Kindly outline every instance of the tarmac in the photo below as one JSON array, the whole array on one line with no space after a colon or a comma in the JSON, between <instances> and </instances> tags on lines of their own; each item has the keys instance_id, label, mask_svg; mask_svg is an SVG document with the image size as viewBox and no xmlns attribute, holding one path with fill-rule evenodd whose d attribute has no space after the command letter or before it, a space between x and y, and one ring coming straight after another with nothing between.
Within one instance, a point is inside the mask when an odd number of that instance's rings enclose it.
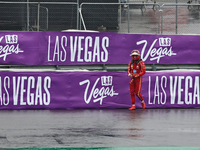
<instances>
[{"instance_id":1,"label":"tarmac","mask_svg":"<svg viewBox=\"0 0 200 150\"><path fill-rule=\"evenodd\" d=\"M68 149L72 148L77 149L103 149L124 149L137 148L150 149L153 147L162 148L162 149L171 147L178 148L183 147L196 148L200 148L200 118L199 120L200 113L200 109L138 109L130 111L127 109L76 109L72 110L1 110L0 117L1 122L0 125L0 148L9 149L18 149L27 148L31 149L42 148L63 148Z\"/></svg>"}]
</instances>

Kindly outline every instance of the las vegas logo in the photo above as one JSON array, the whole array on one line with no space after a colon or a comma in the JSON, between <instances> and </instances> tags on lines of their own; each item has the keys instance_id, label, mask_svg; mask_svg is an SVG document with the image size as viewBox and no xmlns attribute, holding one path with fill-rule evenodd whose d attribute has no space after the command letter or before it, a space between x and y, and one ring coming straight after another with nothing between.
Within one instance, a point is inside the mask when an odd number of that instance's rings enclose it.
<instances>
[{"instance_id":1,"label":"las vegas logo","mask_svg":"<svg viewBox=\"0 0 200 150\"><path fill-rule=\"evenodd\" d=\"M18 35L5 35L5 37L3 36L0 37L0 58L2 57L5 62L7 57L7 56L11 54L16 54L24 52L24 51L19 48L19 44L17 44L18 42ZM7 44L1 44L1 43L4 38L5 38L5 43Z\"/></svg>"},{"instance_id":2,"label":"las vegas logo","mask_svg":"<svg viewBox=\"0 0 200 150\"><path fill-rule=\"evenodd\" d=\"M166 56L172 57L171 56L175 55L177 54L173 52L171 44L171 38L165 37L167 38L163 38L155 39L149 48L148 50L147 48L148 42L146 40L142 40L137 42L137 45L144 44L141 52L141 60L142 58L145 62L149 56L150 57L150 61L157 60L157 63L159 63L160 59ZM158 40L159 44L160 47L155 47L155 45Z\"/></svg>"},{"instance_id":3,"label":"las vegas logo","mask_svg":"<svg viewBox=\"0 0 200 150\"><path fill-rule=\"evenodd\" d=\"M101 88L97 88L97 84L99 83L100 78L97 78L91 89L91 91L89 91L90 85L90 80L88 79L80 82L79 85L83 85L86 84L86 86L84 94L84 100L86 104L89 104L92 99L94 103L95 103L99 101L101 106L103 102L103 98L104 99L109 96L112 97L116 95L118 95L118 93L115 93L114 88L113 84L112 86L113 77L111 76L101 76L101 86L102 86Z\"/></svg>"}]
</instances>

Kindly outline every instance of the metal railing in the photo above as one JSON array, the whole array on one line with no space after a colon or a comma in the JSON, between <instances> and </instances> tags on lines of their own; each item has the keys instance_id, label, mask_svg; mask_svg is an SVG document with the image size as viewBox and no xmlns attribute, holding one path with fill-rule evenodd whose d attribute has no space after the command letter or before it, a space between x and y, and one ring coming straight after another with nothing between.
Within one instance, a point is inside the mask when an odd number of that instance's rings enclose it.
<instances>
[{"instance_id":1,"label":"metal railing","mask_svg":"<svg viewBox=\"0 0 200 150\"><path fill-rule=\"evenodd\" d=\"M129 2L123 3L100 3L58 2L16 2L0 1L0 30L9 30L14 31L18 30L31 31L60 31L69 29L86 30L94 30L102 32L134 33L145 34L200 34L199 28L200 26L200 5L198 1L187 3L187 1L179 0L183 3L178 3L178 0L173 3L166 2L150 1L151 0L137 1L129 0Z\"/></svg>"},{"instance_id":2,"label":"metal railing","mask_svg":"<svg viewBox=\"0 0 200 150\"><path fill-rule=\"evenodd\" d=\"M167 31L167 25L172 27L171 30L172 31L174 30L174 32L168 32L167 34L200 34L200 29L199 31L200 25L199 18L200 4L194 3L195 4L177 3L165 3L160 7L161 17L161 33L159 34L163 34L163 32ZM167 11L164 10L168 9L168 11L171 7L175 13L173 14L175 14L174 18L171 18L171 21L166 21L165 18L167 18L166 15ZM193 19L194 22L191 24L189 23L189 19ZM190 18L190 15L193 15L192 18ZM181 28L185 30L186 31L181 30ZM180 25L180 31L178 30L179 28ZM195 19L195 15L196 13L196 17ZM196 24L195 22L196 19ZM185 16L184 14L185 12ZM184 22L185 20L185 24ZM184 28L183 26L184 24ZM173 8L174 7L176 8ZM165 23L164 21L165 20ZM173 23L174 22L176 23ZM191 30L188 30L189 29Z\"/></svg>"},{"instance_id":3,"label":"metal railing","mask_svg":"<svg viewBox=\"0 0 200 150\"><path fill-rule=\"evenodd\" d=\"M123 8L123 4L117 3L83 3L79 6L82 11L84 5L92 5L91 7L98 5L119 5L118 22L118 30L114 30L115 32L124 33L132 33L165 34L200 34L200 30L198 30L200 27L200 21L199 16L200 8L199 10L200 4L198 3L165 3L161 4L153 3L142 3L126 3L126 8ZM85 30L87 29L87 23L84 22L85 14L80 11L81 20ZM111 30L106 30L106 26L103 26L103 22L101 27L104 27L102 31L113 31ZM141 10L141 12L134 10ZM193 21L186 21L187 19ZM101 12L97 10L99 13ZM95 18L91 18L91 20L93 19Z\"/></svg>"},{"instance_id":4,"label":"metal railing","mask_svg":"<svg viewBox=\"0 0 200 150\"><path fill-rule=\"evenodd\" d=\"M79 8L79 4L74 2L10 2L0 1L0 14L1 12L0 21L0 30L4 30L4 27L6 28L5 30L12 30L39 31L45 31L49 30L49 31L65 29L72 28L76 27L74 28L78 29L79 14L78 10Z\"/></svg>"},{"instance_id":5,"label":"metal railing","mask_svg":"<svg viewBox=\"0 0 200 150\"><path fill-rule=\"evenodd\" d=\"M115 14L110 14L114 17L112 18L110 18L105 14L103 22L98 24L97 25L98 28L101 29L101 27L105 27L104 29L108 27L108 28L112 28L114 31L121 32L131 33L131 27L135 28L133 27L135 26L131 26L134 19L134 15L132 19L131 14L130 8L136 9L140 9L142 14L143 13L148 9L152 9L148 7L150 6L153 8L152 11L155 12L155 8L160 10L160 6L158 4L152 3L128 3L124 4L120 3L82 3L80 6L80 11L79 11L81 18L82 23L84 28L83 29L86 30L87 30L87 23L89 22L88 20L86 24L84 18L88 15L88 11L83 12L84 10L85 9L91 8L93 11L94 14L94 12L99 13L101 8L102 7L98 7L99 9L100 10L96 9L93 8L97 8L93 6L107 6L108 9L111 6L115 6L111 12L114 12L115 10ZM160 33L160 14L158 11L158 15L156 19L158 23L157 22L157 27L155 26L153 27L157 30L153 30L158 34ZM106 22L105 20L109 20L112 19L113 23L111 26L108 21ZM97 20L99 16L98 15L94 16L93 14L94 17L95 18L91 18ZM125 21L126 19L126 23L122 23L124 19ZM126 5L126 9L125 11L125 6L123 5ZM81 26L80 24L80 30L81 28L82 30Z\"/></svg>"}]
</instances>

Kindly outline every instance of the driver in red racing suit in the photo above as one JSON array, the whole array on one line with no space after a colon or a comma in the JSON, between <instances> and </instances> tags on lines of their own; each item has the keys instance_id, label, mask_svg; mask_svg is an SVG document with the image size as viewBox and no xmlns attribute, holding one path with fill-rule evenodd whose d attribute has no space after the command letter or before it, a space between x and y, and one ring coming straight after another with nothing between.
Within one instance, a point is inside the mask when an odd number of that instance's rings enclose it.
<instances>
[{"instance_id":1,"label":"driver in red racing suit","mask_svg":"<svg viewBox=\"0 0 200 150\"><path fill-rule=\"evenodd\" d=\"M133 59L129 62L128 67L127 73L128 75L131 79L129 83L130 85L130 91L132 107L129 108L129 110L134 110L135 108L135 95L141 100L142 108L145 109L145 103L142 96L140 92L141 91L142 81L142 74L143 76L146 72L144 60L143 62L141 58L140 60L140 52L137 50L133 50L130 55L132 58Z\"/></svg>"}]
</instances>

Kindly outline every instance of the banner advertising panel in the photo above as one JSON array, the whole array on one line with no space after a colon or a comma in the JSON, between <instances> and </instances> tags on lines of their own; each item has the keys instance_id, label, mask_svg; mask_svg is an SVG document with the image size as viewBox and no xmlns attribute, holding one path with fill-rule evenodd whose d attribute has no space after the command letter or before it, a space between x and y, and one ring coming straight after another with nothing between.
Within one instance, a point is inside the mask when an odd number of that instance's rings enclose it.
<instances>
[{"instance_id":1,"label":"banner advertising panel","mask_svg":"<svg viewBox=\"0 0 200 150\"><path fill-rule=\"evenodd\" d=\"M119 108L129 108L131 104L129 88L129 81L130 79L125 72L1 72L0 81L0 109L72 109L79 108L86 109L90 108L94 109L99 108L106 108L110 109ZM143 83L141 91L147 108L200 108L199 72L147 72L143 77ZM136 108L141 108L140 100L136 97Z\"/></svg>"},{"instance_id":2,"label":"banner advertising panel","mask_svg":"<svg viewBox=\"0 0 200 150\"><path fill-rule=\"evenodd\" d=\"M10 65L14 64L21 65L66 65L89 64L128 64L130 58L130 54L133 49L138 49L141 53L141 57L145 62L147 64L199 64L200 46L199 44L200 36L196 35L172 35L128 34L109 33L87 32L52 32L0 32L0 64L6 64Z\"/></svg>"}]
</instances>

